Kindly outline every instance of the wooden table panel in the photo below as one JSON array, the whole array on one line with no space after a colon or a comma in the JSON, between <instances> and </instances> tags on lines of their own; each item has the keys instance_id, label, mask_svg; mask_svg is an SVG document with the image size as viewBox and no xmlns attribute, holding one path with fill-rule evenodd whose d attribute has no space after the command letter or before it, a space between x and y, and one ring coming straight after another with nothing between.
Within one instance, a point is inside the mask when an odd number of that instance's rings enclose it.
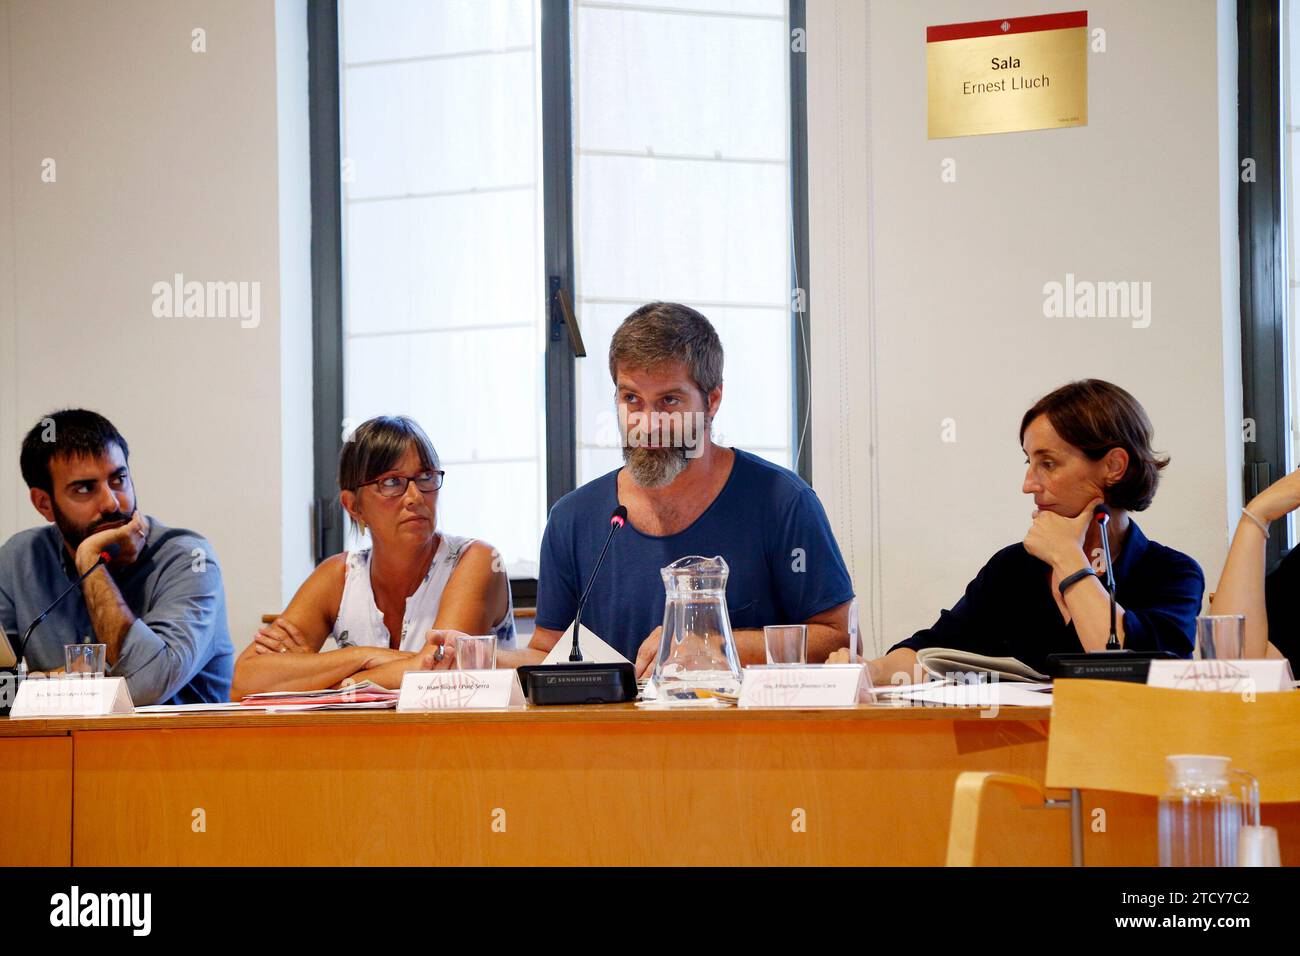
<instances>
[{"instance_id":1,"label":"wooden table panel","mask_svg":"<svg viewBox=\"0 0 1300 956\"><path fill-rule=\"evenodd\" d=\"M944 861L953 782L960 769L1007 770L1043 779L1046 724L1040 720L973 720L930 712L927 720L877 713L852 719L808 719L805 715L702 714L665 720L605 719L590 710L584 720L464 720L297 726L260 725L201 729L74 731L76 754L74 861L80 865L940 865ZM1014 812L1009 825L1030 850L1057 850L1065 820ZM203 809L207 832L194 832L194 810Z\"/></svg>"},{"instance_id":2,"label":"wooden table panel","mask_svg":"<svg viewBox=\"0 0 1300 956\"><path fill-rule=\"evenodd\" d=\"M6 842L0 862L9 865L593 865L939 865L944 860L954 778L962 770L1004 770L1043 780L1048 711L1005 711L994 720L954 709L866 707L841 711L650 711L614 706L471 714L317 713L228 713L0 722L0 813L23 822L28 839ZM1068 864L1068 812L1024 809L996 795L985 809L982 865ZM1084 795L1087 859L1089 865L1152 865L1156 843L1154 800L1089 792ZM1300 805L1266 806L1264 822L1279 826L1284 863L1300 863ZM1094 808L1106 810L1105 831L1092 830Z\"/></svg>"},{"instance_id":3,"label":"wooden table panel","mask_svg":"<svg viewBox=\"0 0 1300 956\"><path fill-rule=\"evenodd\" d=\"M39 737L0 739L0 821L4 821L5 836L0 841L0 866L69 866L72 859L73 740L69 737L43 736Z\"/></svg>"}]
</instances>

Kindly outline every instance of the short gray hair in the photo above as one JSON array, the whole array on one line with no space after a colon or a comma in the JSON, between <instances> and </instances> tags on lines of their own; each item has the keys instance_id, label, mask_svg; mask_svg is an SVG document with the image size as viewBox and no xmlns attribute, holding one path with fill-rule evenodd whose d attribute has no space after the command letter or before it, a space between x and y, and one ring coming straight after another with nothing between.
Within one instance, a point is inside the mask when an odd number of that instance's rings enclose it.
<instances>
[{"instance_id":1,"label":"short gray hair","mask_svg":"<svg viewBox=\"0 0 1300 956\"><path fill-rule=\"evenodd\" d=\"M724 353L720 340L712 324L698 311L677 303L653 302L638 308L625 319L613 335L609 350L609 368L611 376L617 384L617 370L620 363L630 368L648 370L673 362L684 362L694 383L706 396L723 382Z\"/></svg>"}]
</instances>

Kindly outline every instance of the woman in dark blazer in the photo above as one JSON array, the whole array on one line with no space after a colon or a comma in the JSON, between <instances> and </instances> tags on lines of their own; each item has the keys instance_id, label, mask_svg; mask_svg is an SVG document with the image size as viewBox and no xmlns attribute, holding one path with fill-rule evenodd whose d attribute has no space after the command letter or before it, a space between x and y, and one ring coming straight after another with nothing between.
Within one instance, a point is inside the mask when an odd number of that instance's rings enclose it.
<instances>
[{"instance_id":1,"label":"woman in dark blazer","mask_svg":"<svg viewBox=\"0 0 1300 956\"><path fill-rule=\"evenodd\" d=\"M1014 657L1043 673L1047 671L1049 653L1105 650L1110 633L1110 596L1104 584L1104 560L1095 508L1104 502L1110 509L1109 536L1117 598L1116 629L1120 646L1137 650L1163 650L1190 657L1204 589L1204 576L1193 558L1148 539L1130 515L1151 505L1166 458L1152 451L1152 426L1142 406L1123 388L1097 379L1066 384L1040 400L1022 416L1019 435L1027 466L1022 491L1035 500L1031 524L1022 541L996 552L970 583L961 599L931 626L894 645L883 657L870 663L874 683L894 683L896 673L917 680L916 651L929 647L956 648L990 656Z\"/></svg>"}]
</instances>

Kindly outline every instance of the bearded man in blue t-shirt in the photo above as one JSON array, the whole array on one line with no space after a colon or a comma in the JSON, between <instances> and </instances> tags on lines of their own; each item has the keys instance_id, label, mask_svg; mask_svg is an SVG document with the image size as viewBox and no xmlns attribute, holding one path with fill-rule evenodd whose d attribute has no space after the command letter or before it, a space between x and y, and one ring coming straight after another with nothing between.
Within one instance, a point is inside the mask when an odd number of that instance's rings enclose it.
<instances>
[{"instance_id":1,"label":"bearded man in blue t-shirt","mask_svg":"<svg viewBox=\"0 0 1300 956\"><path fill-rule=\"evenodd\" d=\"M638 676L649 675L658 652L665 597L660 569L685 555L722 556L730 567L726 601L742 665L765 662L764 625L805 623L808 627L808 660L817 663L848 642L848 609L854 593L848 572L818 497L798 475L743 450L715 445L709 431L723 396L723 349L714 327L701 313L677 303L651 303L636 310L623 322L610 341L609 360L624 447L625 466L587 483L559 500L551 510L541 549L535 633L527 649L500 655L500 664L538 663L571 626L580 597L609 533L611 512L620 504L627 508L627 526L614 537L582 615L582 624L636 663Z\"/></svg>"}]
</instances>

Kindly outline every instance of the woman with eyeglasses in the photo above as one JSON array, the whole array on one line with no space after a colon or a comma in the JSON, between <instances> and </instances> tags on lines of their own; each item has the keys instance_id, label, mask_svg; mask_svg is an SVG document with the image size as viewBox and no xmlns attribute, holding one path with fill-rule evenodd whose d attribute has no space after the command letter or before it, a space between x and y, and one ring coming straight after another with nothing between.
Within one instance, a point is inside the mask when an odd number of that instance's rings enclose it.
<instances>
[{"instance_id":1,"label":"woman with eyeglasses","mask_svg":"<svg viewBox=\"0 0 1300 956\"><path fill-rule=\"evenodd\" d=\"M437 498L444 478L434 446L417 423L405 416L372 418L358 427L341 450L338 477L341 504L361 533L369 532L372 546L326 558L302 585L280 618L262 628L236 661L231 700L256 692L323 689L351 678L398 688L406 671L447 668L454 664L454 635L495 633L502 642L515 637L509 582L496 551L485 542L437 531ZM321 651L327 637L333 637L338 649Z\"/></svg>"}]
</instances>

